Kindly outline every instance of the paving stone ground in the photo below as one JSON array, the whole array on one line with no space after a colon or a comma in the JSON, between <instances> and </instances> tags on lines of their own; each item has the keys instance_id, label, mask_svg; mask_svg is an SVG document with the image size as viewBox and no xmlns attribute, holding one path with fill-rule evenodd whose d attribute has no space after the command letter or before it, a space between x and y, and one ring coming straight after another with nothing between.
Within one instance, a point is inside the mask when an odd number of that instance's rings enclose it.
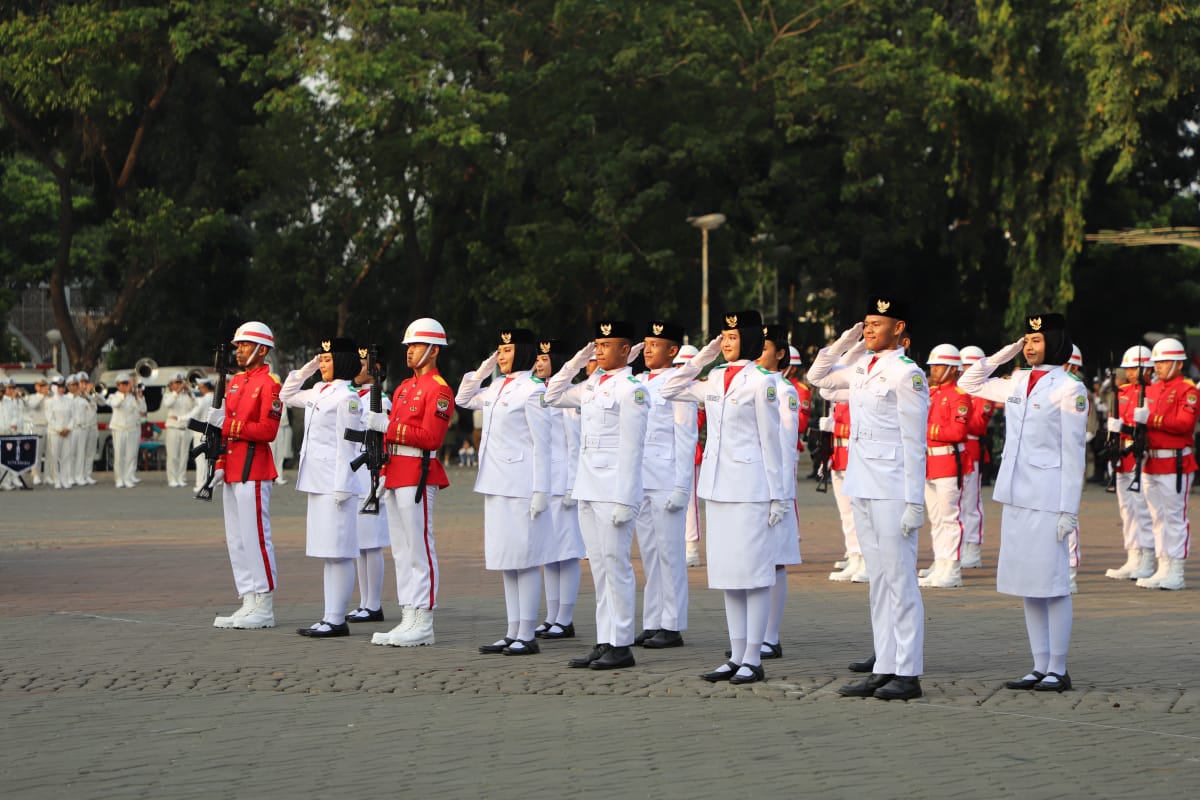
<instances>
[{"instance_id":1,"label":"paving stone ground","mask_svg":"<svg viewBox=\"0 0 1200 800\"><path fill-rule=\"evenodd\" d=\"M1103 571L1124 561L1114 497L1089 485L1081 514L1084 547L1070 663L1076 690L1059 695L1004 690L1002 684L1030 667L1020 602L994 591L999 509L990 503L984 570L970 570L962 590L924 590L927 619L925 698L907 703L839 698L835 689L852 678L844 666L871 649L865 586L830 583L826 578L842 547L832 497L800 485L804 564L792 570L781 660L766 662L767 682L744 687L707 684L696 676L725 660L724 618L719 593L705 588L704 569L691 569L691 622L684 649L638 652L636 668L609 672L567 669L566 660L591 646L594 598L586 568L576 620L580 639L545 644L541 655L521 658L478 655L476 648L504 632L503 594L499 577L482 569L481 504L470 490L472 473L456 469L437 505L436 525L443 577L435 647L401 649L370 646L369 634L393 623L357 625L348 639L308 640L292 632L321 616L321 562L304 557L304 499L289 485L274 488L272 504L280 577L273 631L212 629L212 617L236 608L217 503L203 505L151 472L136 491L116 491L108 484L79 490L0 493L0 788L13 798L402 797L819 797L1039 798L1094 797L1185 798L1200 795L1200 592L1152 592L1103 578ZM928 533L922 537L922 564L929 560Z\"/></svg>"}]
</instances>

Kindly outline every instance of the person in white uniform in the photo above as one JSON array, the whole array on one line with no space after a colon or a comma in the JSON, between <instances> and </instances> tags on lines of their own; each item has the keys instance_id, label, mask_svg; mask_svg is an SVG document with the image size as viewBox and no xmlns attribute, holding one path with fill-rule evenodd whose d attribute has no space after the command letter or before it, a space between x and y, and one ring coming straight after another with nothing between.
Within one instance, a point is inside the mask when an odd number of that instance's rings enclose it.
<instances>
[{"instance_id":1,"label":"person in white uniform","mask_svg":"<svg viewBox=\"0 0 1200 800\"><path fill-rule=\"evenodd\" d=\"M706 501L706 558L709 587L723 591L730 648L728 661L701 676L704 680L746 684L766 680L761 659L780 547L780 536L773 530L787 515L784 459L781 450L778 379L753 363L763 352L763 322L757 310L724 314L721 335L707 344L687 365L680 367L661 390L665 398L705 403L707 435L697 493ZM727 362L713 369L704 383L695 380L701 370L720 353Z\"/></svg>"},{"instance_id":2,"label":"person in white uniform","mask_svg":"<svg viewBox=\"0 0 1200 800\"><path fill-rule=\"evenodd\" d=\"M72 408L65 394L65 378L58 376L51 383L50 394L45 402L48 436L47 440L46 481L56 489L69 488L64 456L68 451L69 438L72 433Z\"/></svg>"},{"instance_id":3,"label":"person in white uniform","mask_svg":"<svg viewBox=\"0 0 1200 800\"><path fill-rule=\"evenodd\" d=\"M32 481L35 486L40 485L45 474L45 463L47 444L47 428L46 404L50 396L50 383L44 378L39 378L35 383L34 392L28 395L26 399L27 418L32 432L37 438L37 453L34 466L32 470Z\"/></svg>"},{"instance_id":4,"label":"person in white uniform","mask_svg":"<svg viewBox=\"0 0 1200 800\"><path fill-rule=\"evenodd\" d=\"M192 436L186 425L197 402L183 372L176 372L172 377L163 396L160 408L167 414L164 433L165 439L167 482L168 487L184 487L188 486L186 471Z\"/></svg>"},{"instance_id":5,"label":"person in white uniform","mask_svg":"<svg viewBox=\"0 0 1200 800\"><path fill-rule=\"evenodd\" d=\"M278 476L275 480L275 485L284 485L288 482L284 475L284 462L294 455L293 430L290 421L290 414L285 411L280 420L280 425L275 439L272 443L272 452L275 462L275 466Z\"/></svg>"},{"instance_id":6,"label":"person in white uniform","mask_svg":"<svg viewBox=\"0 0 1200 800\"><path fill-rule=\"evenodd\" d=\"M698 438L697 447L692 460L692 480L688 506L686 510L686 563L689 568L701 566L700 551L700 544L702 532L702 525L699 509L699 502L696 491L701 462L702 445L698 442L704 428L702 406L697 411L697 424ZM698 348L685 343L680 349L673 362L673 366L681 366L685 364L698 353Z\"/></svg>"},{"instance_id":7,"label":"person in white uniform","mask_svg":"<svg viewBox=\"0 0 1200 800\"><path fill-rule=\"evenodd\" d=\"M639 376L646 387L649 399L643 478L644 495L636 521L638 545L645 577L643 596L643 630L633 642L650 650L682 646L684 642L681 633L688 625L688 587L686 553L686 513L692 489L694 458L697 439L696 403L667 401L661 394L661 387L674 371L672 364L684 337L683 327L670 322L657 320L649 322L644 333L642 356L648 371Z\"/></svg>"},{"instance_id":8,"label":"person in white uniform","mask_svg":"<svg viewBox=\"0 0 1200 800\"><path fill-rule=\"evenodd\" d=\"M209 413L212 409L214 398L214 387L212 381L207 378L202 378L197 383L198 397L189 418L203 422L207 421ZM205 483L207 472L207 458L202 451L194 459L195 472L194 493L199 492ZM192 431L191 444L193 448L201 444L204 437L201 432Z\"/></svg>"},{"instance_id":9,"label":"person in white uniform","mask_svg":"<svg viewBox=\"0 0 1200 800\"><path fill-rule=\"evenodd\" d=\"M72 411L72 434L69 438L70 444L67 456L67 472L71 484L75 486L86 485L83 474L83 452L87 433L89 404L82 391L81 373L74 373L67 378L68 395Z\"/></svg>"},{"instance_id":10,"label":"person in white uniform","mask_svg":"<svg viewBox=\"0 0 1200 800\"><path fill-rule=\"evenodd\" d=\"M822 349L808 372L809 383L819 388L849 388L851 430L844 491L851 499L857 533L869 574L871 619L874 644L874 671L864 679L838 689L843 696L877 698L887 700L921 697L919 677L923 670L924 610L917 582L917 532L923 526L929 393L924 374L898 344L906 329L906 309L898 298L878 295L869 297L864 321L853 326L829 347ZM868 352L848 365L838 366L838 359L855 345L861 335Z\"/></svg>"},{"instance_id":11,"label":"person in white uniform","mask_svg":"<svg viewBox=\"0 0 1200 800\"><path fill-rule=\"evenodd\" d=\"M78 453L77 474L82 484L94 485L98 482L92 475L97 448L98 436L98 407L101 399L95 390L94 385L87 374L79 373L81 399L85 401L80 407L83 416L81 442L81 447Z\"/></svg>"},{"instance_id":12,"label":"person in white uniform","mask_svg":"<svg viewBox=\"0 0 1200 800\"><path fill-rule=\"evenodd\" d=\"M378 514L359 513L357 517L357 535L359 551L357 559L357 570L360 599L358 607L347 615L347 623L384 621L382 606L382 593L385 570L385 560L383 549L389 545L390 537L386 505L380 502ZM360 347L358 353L362 367L354 382L363 408L368 410L374 379L368 359L371 349ZM390 414L392 400L381 390L380 399L383 413ZM361 465L364 494L369 494L369 471ZM379 362L376 366L382 382L384 356L377 346L376 351ZM383 492L382 475L379 491Z\"/></svg>"},{"instance_id":13,"label":"person in white uniform","mask_svg":"<svg viewBox=\"0 0 1200 800\"><path fill-rule=\"evenodd\" d=\"M646 387L634 377L627 363L635 333L631 323L605 319L595 325L595 337L564 365L546 385L545 402L550 406L580 409L581 447L572 498L578 503L579 521L595 586L597 643L586 655L570 660L572 668L612 669L635 666L632 650L636 601L636 585L631 556L635 517L643 496L642 476L649 397ZM594 353L597 368L580 384L571 383Z\"/></svg>"},{"instance_id":14,"label":"person in white uniform","mask_svg":"<svg viewBox=\"0 0 1200 800\"><path fill-rule=\"evenodd\" d=\"M537 338L530 329L510 328L499 331L498 349L462 379L455 401L457 407L484 410L475 491L484 496L484 549L486 569L502 571L507 614L507 631L500 640L479 647L479 652L509 655L532 655L541 651L534 634L541 598L540 566L551 559L552 517L548 512L551 494L551 416L543 401L545 382L532 373L537 353ZM497 367L500 373L485 390L481 384L492 376Z\"/></svg>"},{"instance_id":15,"label":"person in white uniform","mask_svg":"<svg viewBox=\"0 0 1200 800\"><path fill-rule=\"evenodd\" d=\"M1133 450L1136 427L1133 415L1136 408L1144 403L1146 391L1154 376L1150 348L1143 346L1132 346L1125 351L1120 365L1124 372L1125 381L1116 392L1116 401L1110 411L1106 426L1110 440L1109 447L1117 449L1120 454L1113 479L1122 523L1123 545L1127 553L1127 561L1118 568L1106 570L1106 577L1119 580L1137 580L1151 577L1156 570L1154 536L1151 516L1144 491L1130 491L1136 461Z\"/></svg>"},{"instance_id":16,"label":"person in white uniform","mask_svg":"<svg viewBox=\"0 0 1200 800\"><path fill-rule=\"evenodd\" d=\"M1033 659L1033 669L1020 679L1006 682L1007 688L1060 692L1072 688L1066 662L1072 623L1068 537L1075 529L1085 473L1088 394L1083 382L1063 369L1071 354L1071 341L1064 316L1047 312L1027 317L1024 338L973 364L958 382L963 391L1005 403L1006 439L993 497L1002 504L1001 541L997 570L997 591L1023 598L1026 626ZM1030 368L1016 371L1010 379L989 378L998 367L1014 358L1021 351Z\"/></svg>"},{"instance_id":17,"label":"person in white uniform","mask_svg":"<svg viewBox=\"0 0 1200 800\"><path fill-rule=\"evenodd\" d=\"M552 532L548 560L542 567L546 604L546 619L535 630L535 636L551 640L575 637L573 617L579 591L581 571L580 560L586 553L580 528L576 502L572 496L580 448L580 415L577 409L548 408L551 422L551 469L550 510ZM544 381L548 381L563 365L571 354L559 339L540 340L534 373Z\"/></svg>"},{"instance_id":18,"label":"person in white uniform","mask_svg":"<svg viewBox=\"0 0 1200 800\"><path fill-rule=\"evenodd\" d=\"M355 584L355 560L359 554L357 535L357 500L363 494L362 479L349 466L358 454L358 446L344 437L345 429L362 430L360 398L351 383L362 367L354 341L345 337L332 337L321 342L320 353L302 367L289 373L280 390L279 398L286 406L305 409L303 442L299 462L296 489L308 495L307 516L306 555L323 560L325 606L322 619L310 626L297 629L298 634L312 638L349 636L346 613ZM308 389L302 387L318 371L321 379Z\"/></svg>"},{"instance_id":19,"label":"person in white uniform","mask_svg":"<svg viewBox=\"0 0 1200 800\"><path fill-rule=\"evenodd\" d=\"M138 451L140 444L140 421L147 408L143 393L133 385L129 373L122 372L116 376L116 387L108 396L106 401L112 411L109 425L113 447L113 469L116 488L134 488L137 482L136 471Z\"/></svg>"}]
</instances>

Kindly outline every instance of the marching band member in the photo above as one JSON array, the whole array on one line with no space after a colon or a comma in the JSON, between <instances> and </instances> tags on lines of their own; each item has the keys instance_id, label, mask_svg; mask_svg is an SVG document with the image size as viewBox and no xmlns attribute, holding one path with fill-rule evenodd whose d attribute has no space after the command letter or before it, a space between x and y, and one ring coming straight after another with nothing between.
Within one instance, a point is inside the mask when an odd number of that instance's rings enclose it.
<instances>
[{"instance_id":1,"label":"marching band member","mask_svg":"<svg viewBox=\"0 0 1200 800\"><path fill-rule=\"evenodd\" d=\"M214 387L212 381L207 378L202 378L197 383L197 388L200 394L190 415L191 419L206 421L212 408L214 400ZM202 452L194 458L195 476L193 494L198 493L205 484L207 473L207 456ZM191 445L193 449L204 441L204 434L198 431L192 431Z\"/></svg>"},{"instance_id":2,"label":"marching band member","mask_svg":"<svg viewBox=\"0 0 1200 800\"><path fill-rule=\"evenodd\" d=\"M137 457L140 444L141 416L146 413L147 405L140 389L134 386L129 373L121 372L116 377L116 388L108 395L106 403L112 410L109 426L112 438L114 463L113 469L116 488L133 488L138 481L136 477Z\"/></svg>"},{"instance_id":3,"label":"marching band member","mask_svg":"<svg viewBox=\"0 0 1200 800\"><path fill-rule=\"evenodd\" d=\"M188 421L196 402L184 373L178 372L173 375L163 396L160 408L167 414L164 434L165 438L167 483L168 487L183 487L187 485L186 474L189 450L192 436L187 427Z\"/></svg>"}]
</instances>

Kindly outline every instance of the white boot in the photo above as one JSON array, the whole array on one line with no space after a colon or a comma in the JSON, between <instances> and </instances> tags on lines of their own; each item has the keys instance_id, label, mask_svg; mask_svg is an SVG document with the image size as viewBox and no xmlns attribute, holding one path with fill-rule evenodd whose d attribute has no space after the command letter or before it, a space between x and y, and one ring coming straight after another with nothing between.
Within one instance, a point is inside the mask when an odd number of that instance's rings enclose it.
<instances>
[{"instance_id":1,"label":"white boot","mask_svg":"<svg viewBox=\"0 0 1200 800\"><path fill-rule=\"evenodd\" d=\"M941 561L936 558L929 567L918 570L918 577L922 579L928 578L938 571Z\"/></svg>"},{"instance_id":2,"label":"white boot","mask_svg":"<svg viewBox=\"0 0 1200 800\"><path fill-rule=\"evenodd\" d=\"M941 570L928 577L925 585L931 588L957 588L963 586L960 562L955 560L942 560L941 565Z\"/></svg>"},{"instance_id":3,"label":"white boot","mask_svg":"<svg viewBox=\"0 0 1200 800\"><path fill-rule=\"evenodd\" d=\"M374 633L371 640L371 644L376 645L390 646L393 645L393 639L400 636L402 632L412 625L415 617L412 606L401 606L400 615L400 622L391 631Z\"/></svg>"},{"instance_id":4,"label":"white boot","mask_svg":"<svg viewBox=\"0 0 1200 800\"><path fill-rule=\"evenodd\" d=\"M1105 570L1105 577L1118 580L1127 580L1131 578L1133 573L1141 563L1141 552L1140 548L1135 548L1127 551L1127 561L1118 568Z\"/></svg>"},{"instance_id":5,"label":"white boot","mask_svg":"<svg viewBox=\"0 0 1200 800\"><path fill-rule=\"evenodd\" d=\"M433 625L433 613L431 609L411 608L412 624L393 637L391 642L392 646L411 647L435 644L435 639Z\"/></svg>"},{"instance_id":6,"label":"white boot","mask_svg":"<svg viewBox=\"0 0 1200 800\"><path fill-rule=\"evenodd\" d=\"M243 603L241 607L232 614L228 616L219 616L214 619L213 627L222 628L232 628L236 627L236 622L242 618L254 608L255 604L255 594L252 592L248 592L241 596Z\"/></svg>"},{"instance_id":7,"label":"white boot","mask_svg":"<svg viewBox=\"0 0 1200 800\"><path fill-rule=\"evenodd\" d=\"M1130 579L1135 579L1147 578L1154 574L1156 570L1156 563L1153 549L1149 548L1142 548L1139 552L1139 564L1129 576Z\"/></svg>"},{"instance_id":8,"label":"white boot","mask_svg":"<svg viewBox=\"0 0 1200 800\"><path fill-rule=\"evenodd\" d=\"M686 544L686 567L697 567L701 566L699 547L699 541L688 541Z\"/></svg>"},{"instance_id":9,"label":"white boot","mask_svg":"<svg viewBox=\"0 0 1200 800\"><path fill-rule=\"evenodd\" d=\"M1168 572L1165 578L1159 583L1158 588L1164 590L1181 590L1185 588L1184 573L1184 559L1168 559Z\"/></svg>"},{"instance_id":10,"label":"white boot","mask_svg":"<svg viewBox=\"0 0 1200 800\"><path fill-rule=\"evenodd\" d=\"M835 582L850 582L855 574L858 570L858 564L861 559L860 554L850 554L847 557L841 570L830 573L828 579Z\"/></svg>"},{"instance_id":11,"label":"white boot","mask_svg":"<svg viewBox=\"0 0 1200 800\"><path fill-rule=\"evenodd\" d=\"M869 576L867 570L867 565L863 555L860 553L851 556L851 563L849 567L851 571L850 581L853 583L869 583Z\"/></svg>"},{"instance_id":12,"label":"white boot","mask_svg":"<svg viewBox=\"0 0 1200 800\"><path fill-rule=\"evenodd\" d=\"M250 611L235 621L233 627L240 629L252 629L271 628L275 627L275 621L273 613L273 592L254 594L255 604Z\"/></svg>"},{"instance_id":13,"label":"white boot","mask_svg":"<svg viewBox=\"0 0 1200 800\"><path fill-rule=\"evenodd\" d=\"M1155 572L1149 577L1138 579L1136 585L1142 588L1159 588L1163 580L1167 577L1170 567L1170 559L1161 556L1157 561L1158 566Z\"/></svg>"},{"instance_id":14,"label":"white boot","mask_svg":"<svg viewBox=\"0 0 1200 800\"><path fill-rule=\"evenodd\" d=\"M846 553L841 560L835 561L834 566L835 570L844 570L847 566L849 564L850 554Z\"/></svg>"},{"instance_id":15,"label":"white boot","mask_svg":"<svg viewBox=\"0 0 1200 800\"><path fill-rule=\"evenodd\" d=\"M960 565L961 569L973 569L982 567L981 551L981 543L964 543L962 550Z\"/></svg>"},{"instance_id":16,"label":"white boot","mask_svg":"<svg viewBox=\"0 0 1200 800\"><path fill-rule=\"evenodd\" d=\"M918 571L918 586L923 587L931 587L937 579L938 580L944 571L946 562L937 558L929 568Z\"/></svg>"}]
</instances>

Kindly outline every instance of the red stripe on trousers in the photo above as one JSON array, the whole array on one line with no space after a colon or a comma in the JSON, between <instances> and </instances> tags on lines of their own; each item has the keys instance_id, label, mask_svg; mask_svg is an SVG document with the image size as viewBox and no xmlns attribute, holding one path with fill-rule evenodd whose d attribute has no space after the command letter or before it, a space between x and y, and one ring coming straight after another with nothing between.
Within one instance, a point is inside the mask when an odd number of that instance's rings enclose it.
<instances>
[{"instance_id":1,"label":"red stripe on trousers","mask_svg":"<svg viewBox=\"0 0 1200 800\"><path fill-rule=\"evenodd\" d=\"M433 609L435 605L436 591L436 580L433 560L429 546L430 526L428 500L428 488L426 488L422 498L424 523L423 521L423 533L430 579L429 609Z\"/></svg>"},{"instance_id":2,"label":"red stripe on trousers","mask_svg":"<svg viewBox=\"0 0 1200 800\"><path fill-rule=\"evenodd\" d=\"M267 579L269 591L274 592L274 581L268 553L265 542L265 536L263 524L263 517L261 491L262 481L255 481L256 518L260 551L263 559L264 568Z\"/></svg>"}]
</instances>

